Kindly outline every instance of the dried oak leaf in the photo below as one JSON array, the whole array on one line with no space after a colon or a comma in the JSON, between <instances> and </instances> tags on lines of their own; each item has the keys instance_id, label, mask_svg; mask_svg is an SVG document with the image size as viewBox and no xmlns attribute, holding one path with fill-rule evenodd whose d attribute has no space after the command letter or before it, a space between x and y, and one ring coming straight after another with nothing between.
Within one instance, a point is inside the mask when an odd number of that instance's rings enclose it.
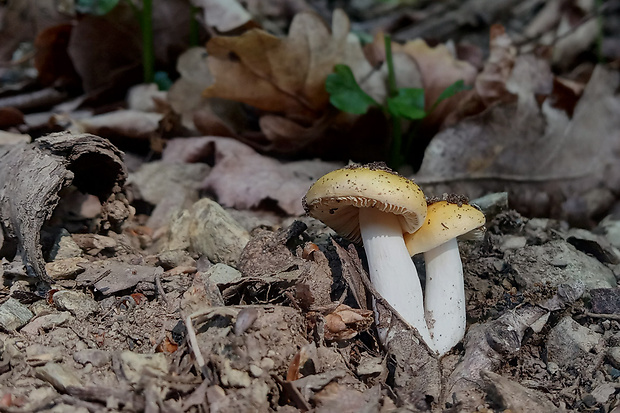
<instances>
[{"instance_id":1,"label":"dried oak leaf","mask_svg":"<svg viewBox=\"0 0 620 413\"><path fill-rule=\"evenodd\" d=\"M505 32L503 26L495 24L490 28L490 53L482 71L476 78L472 89L461 94L457 106L445 119L444 125L453 125L465 117L477 114L493 104L500 102L510 102L516 100L516 96L509 89L506 84L511 75L517 56L517 51L511 39Z\"/></svg>"},{"instance_id":2,"label":"dried oak leaf","mask_svg":"<svg viewBox=\"0 0 620 413\"><path fill-rule=\"evenodd\" d=\"M34 61L38 74L38 79L44 86L54 85L55 82L65 85L75 86L80 84L81 80L75 70L67 52L67 48L73 26L67 23L55 26L49 27L39 32L35 40L36 52Z\"/></svg>"},{"instance_id":3,"label":"dried oak leaf","mask_svg":"<svg viewBox=\"0 0 620 413\"><path fill-rule=\"evenodd\" d=\"M292 22L288 37L279 38L261 30L254 29L236 37L216 37L211 39L207 45L208 56L207 63L215 82L204 91L204 96L221 98L244 103L267 113L258 120L267 143L248 136L243 140L255 147L282 153L298 153L300 149L321 138L328 127L340 127L348 130L358 117L339 116L336 111L330 110L329 97L325 89L325 79L333 70L335 64L345 64L349 66L365 91L379 101L385 97L386 89L382 74L374 70L365 58L358 40L349 34L350 24L344 12L338 10L333 13L332 33L317 15L305 12L297 14Z\"/></svg>"},{"instance_id":4,"label":"dried oak leaf","mask_svg":"<svg viewBox=\"0 0 620 413\"><path fill-rule=\"evenodd\" d=\"M392 49L397 80L414 71L419 71L420 85L398 85L402 87L419 87L424 89L426 110L430 110L437 99L446 88L458 80L462 80L467 84L472 84L476 78L477 70L474 66L465 61L457 59L446 45L440 44L431 48L423 39L415 39L402 44L392 41ZM375 37L373 43L365 46L365 52L372 62L378 64L385 59L384 36L380 34ZM444 107L449 106L454 106L454 103L449 104L450 101L459 101L455 98L443 101L433 113L433 117L445 112ZM409 67L404 60L398 60L402 55L412 58L415 63L416 68Z\"/></svg>"},{"instance_id":5,"label":"dried oak leaf","mask_svg":"<svg viewBox=\"0 0 620 413\"><path fill-rule=\"evenodd\" d=\"M0 61L10 61L13 53L18 47L20 43L33 41L36 35L41 31L48 27L70 22L71 17L61 12L58 2L54 0L20 0L16 1L1 2L0 7Z\"/></svg>"},{"instance_id":6,"label":"dried oak leaf","mask_svg":"<svg viewBox=\"0 0 620 413\"><path fill-rule=\"evenodd\" d=\"M248 209L258 207L262 202L270 200L277 202L277 206L290 215L303 215L304 211L301 204L301 199L312 183L321 176L330 171L338 168L342 164L318 161L319 160L283 162L259 154L250 147L233 139L217 137L201 137L195 138L171 140L163 154L164 161L196 162L214 157L214 166L203 183L203 187L217 194L219 204L240 209Z\"/></svg>"},{"instance_id":7,"label":"dried oak leaf","mask_svg":"<svg viewBox=\"0 0 620 413\"><path fill-rule=\"evenodd\" d=\"M566 219L576 225L592 225L590 220L605 212L610 206L607 200L620 190L620 168L618 162L620 119L617 114L620 110L620 97L616 92L620 82L620 73L598 66L594 72L575 108L572 118L563 110L554 108L551 101L544 101L540 106L534 92L544 83L533 82L523 75L521 81L515 79L522 89L514 89L518 96L518 101L494 105L478 115L468 118L436 135L427 148L422 166L416 178L430 194L456 191L475 197L489 192L510 191L511 205L527 215L552 217Z\"/></svg>"},{"instance_id":8,"label":"dried oak leaf","mask_svg":"<svg viewBox=\"0 0 620 413\"><path fill-rule=\"evenodd\" d=\"M237 37L214 37L207 45L209 67L215 79L215 83L204 91L206 97L219 97L242 102L263 110L284 113L295 118L306 119L314 119L326 106L329 98L324 86L325 79L337 63L348 64L356 74L368 75L373 70L365 59L358 43L349 39L349 22L344 12L337 10L333 14L332 34L317 15L310 13L300 13L293 18L288 38L279 38L261 30L251 30Z\"/></svg>"},{"instance_id":9,"label":"dried oak leaf","mask_svg":"<svg viewBox=\"0 0 620 413\"><path fill-rule=\"evenodd\" d=\"M341 304L331 313L325 316L325 339L339 341L353 338L360 332L369 328L372 324L374 320L373 311L352 308L346 305Z\"/></svg>"}]
</instances>

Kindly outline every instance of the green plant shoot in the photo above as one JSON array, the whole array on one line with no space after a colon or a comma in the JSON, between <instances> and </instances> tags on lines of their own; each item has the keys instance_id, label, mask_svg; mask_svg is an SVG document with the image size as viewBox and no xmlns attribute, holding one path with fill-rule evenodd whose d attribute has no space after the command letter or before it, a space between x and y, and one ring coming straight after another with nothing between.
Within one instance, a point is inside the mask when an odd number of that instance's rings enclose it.
<instances>
[{"instance_id":1,"label":"green plant shoot","mask_svg":"<svg viewBox=\"0 0 620 413\"><path fill-rule=\"evenodd\" d=\"M389 165L393 168L399 168L405 160L405 156L409 151L413 137L410 133L403 142L401 125L403 120L418 122L431 114L442 101L462 91L470 89L461 79L446 88L440 95L427 112L425 108L425 97L424 90L420 88L397 88L391 49L391 37L386 35L385 40L386 62L388 69L388 96L384 104L380 104L363 90L357 82L351 69L346 65L335 65L334 72L327 77L325 87L330 96L330 103L337 108L345 112L355 114L365 114L370 107L376 107L381 109L391 122L391 143L389 159Z\"/></svg>"}]
</instances>

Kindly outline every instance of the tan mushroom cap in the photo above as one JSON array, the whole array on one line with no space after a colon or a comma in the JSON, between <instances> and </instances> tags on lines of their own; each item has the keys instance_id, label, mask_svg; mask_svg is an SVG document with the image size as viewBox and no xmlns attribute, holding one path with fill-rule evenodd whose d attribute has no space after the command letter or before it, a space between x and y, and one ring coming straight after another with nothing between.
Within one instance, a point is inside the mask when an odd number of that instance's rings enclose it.
<instances>
[{"instance_id":1,"label":"tan mushroom cap","mask_svg":"<svg viewBox=\"0 0 620 413\"><path fill-rule=\"evenodd\" d=\"M412 234L405 234L404 237L406 245L411 256L420 253L428 251L452 239L465 234L478 228L483 226L485 222L485 216L480 210L473 206L468 204L458 204L445 201L439 201L429 205L425 221L418 231Z\"/></svg>"},{"instance_id":2,"label":"tan mushroom cap","mask_svg":"<svg viewBox=\"0 0 620 413\"><path fill-rule=\"evenodd\" d=\"M426 215L426 204L425 197L421 189L412 181L392 171L383 164L375 163L367 165L353 165L330 172L316 181L308 191L303 201L306 212L329 226L342 236L358 244L361 240L359 221L359 208L376 208L384 212L392 213L398 216L404 233L415 232L422 224Z\"/></svg>"}]
</instances>

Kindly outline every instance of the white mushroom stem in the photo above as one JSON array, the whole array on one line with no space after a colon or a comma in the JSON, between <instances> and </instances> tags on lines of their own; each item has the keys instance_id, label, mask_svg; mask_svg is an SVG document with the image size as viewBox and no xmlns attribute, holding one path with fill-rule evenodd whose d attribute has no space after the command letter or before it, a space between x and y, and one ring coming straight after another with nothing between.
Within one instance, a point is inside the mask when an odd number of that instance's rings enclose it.
<instances>
[{"instance_id":1,"label":"white mushroom stem","mask_svg":"<svg viewBox=\"0 0 620 413\"><path fill-rule=\"evenodd\" d=\"M433 348L430 334L425 321L422 289L415 266L407 250L402 234L402 228L398 218L394 214L382 212L373 208L361 208L359 213L360 227L362 238L368 261L371 282L377 291L407 322L417 329L421 337L429 347Z\"/></svg>"},{"instance_id":2,"label":"white mushroom stem","mask_svg":"<svg viewBox=\"0 0 620 413\"><path fill-rule=\"evenodd\" d=\"M456 237L424 253L426 267L425 304L426 320L435 348L442 356L463 339L466 326L466 315L463 270Z\"/></svg>"}]
</instances>

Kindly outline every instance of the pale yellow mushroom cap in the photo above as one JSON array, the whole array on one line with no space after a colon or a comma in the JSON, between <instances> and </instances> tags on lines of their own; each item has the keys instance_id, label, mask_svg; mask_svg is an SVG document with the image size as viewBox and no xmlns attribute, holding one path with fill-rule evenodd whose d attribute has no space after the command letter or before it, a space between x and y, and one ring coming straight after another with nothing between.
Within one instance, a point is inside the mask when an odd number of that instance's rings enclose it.
<instances>
[{"instance_id":1,"label":"pale yellow mushroom cap","mask_svg":"<svg viewBox=\"0 0 620 413\"><path fill-rule=\"evenodd\" d=\"M410 233L416 231L423 223L427 209L425 197L420 187L410 180L392 171L383 164L375 163L366 165L353 165L330 172L316 181L308 191L303 201L306 212L329 226L342 236L354 242L360 243L361 239L359 224L359 208L376 208L384 212L392 213L398 216L404 233Z\"/></svg>"},{"instance_id":2,"label":"pale yellow mushroom cap","mask_svg":"<svg viewBox=\"0 0 620 413\"><path fill-rule=\"evenodd\" d=\"M478 228L483 226L485 222L485 217L483 213L475 207L468 204L462 204L452 203L445 201L439 201L429 205L425 221L418 231L412 234L405 234L404 237L407 248L411 256L420 253L428 251L454 238L458 237Z\"/></svg>"}]
</instances>

